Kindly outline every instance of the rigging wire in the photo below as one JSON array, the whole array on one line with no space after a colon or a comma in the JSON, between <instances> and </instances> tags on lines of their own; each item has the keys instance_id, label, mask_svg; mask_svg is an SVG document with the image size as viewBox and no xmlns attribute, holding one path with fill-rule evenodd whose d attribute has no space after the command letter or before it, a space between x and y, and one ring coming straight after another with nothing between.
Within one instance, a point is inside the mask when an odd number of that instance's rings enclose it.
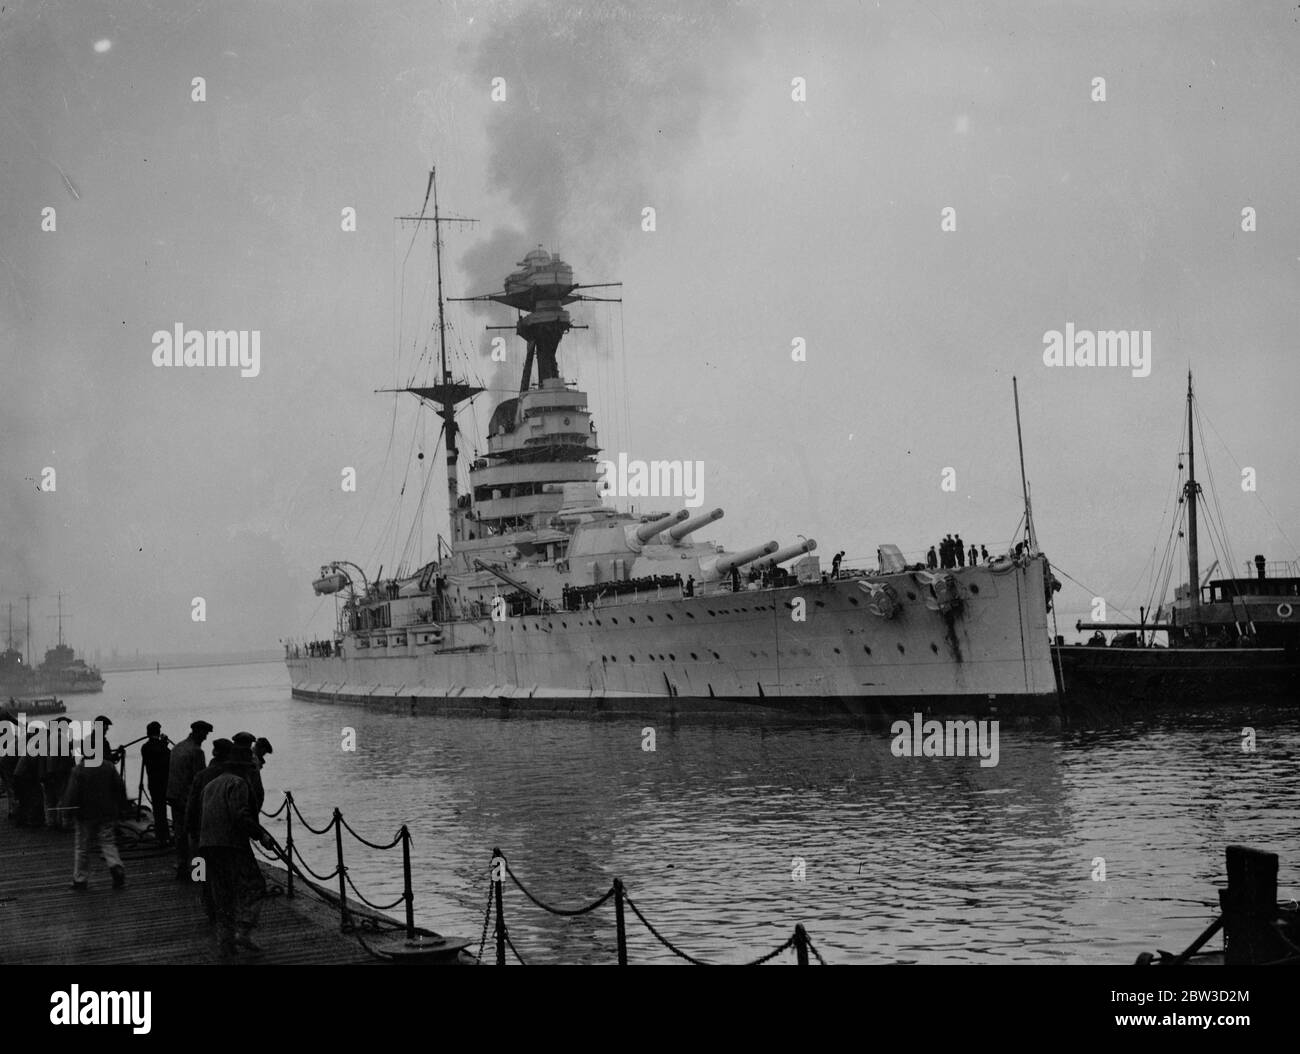
<instances>
[{"instance_id":1,"label":"rigging wire","mask_svg":"<svg viewBox=\"0 0 1300 1054\"><path fill-rule=\"evenodd\" d=\"M1257 490L1252 492L1263 508L1276 529L1291 548L1293 557L1300 560L1300 552L1273 515L1270 509ZM1238 465L1243 464L1230 450L1211 420L1201 411L1200 416L1215 434L1223 448L1233 462Z\"/></svg>"}]
</instances>

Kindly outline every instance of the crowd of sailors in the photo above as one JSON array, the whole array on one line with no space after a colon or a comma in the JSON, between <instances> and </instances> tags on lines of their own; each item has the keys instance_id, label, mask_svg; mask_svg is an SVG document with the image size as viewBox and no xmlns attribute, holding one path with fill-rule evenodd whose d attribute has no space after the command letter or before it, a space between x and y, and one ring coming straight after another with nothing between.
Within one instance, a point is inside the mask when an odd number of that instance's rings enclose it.
<instances>
[{"instance_id":1,"label":"crowd of sailors","mask_svg":"<svg viewBox=\"0 0 1300 1054\"><path fill-rule=\"evenodd\" d=\"M990 563L993 558L983 544L977 548L973 543L967 548L960 535L948 534L937 546L931 545L926 557L926 565L928 569L949 569L966 567L968 563L972 567L982 563Z\"/></svg>"},{"instance_id":2,"label":"crowd of sailors","mask_svg":"<svg viewBox=\"0 0 1300 1054\"><path fill-rule=\"evenodd\" d=\"M175 848L175 881L199 884L207 922L215 927L221 959L234 960L240 947L255 953L261 950L252 937L268 887L251 849L252 838L270 850L276 844L258 821L266 794L260 773L273 749L269 740L245 731L213 741L211 762L206 757L202 746L214 729L208 721L196 720L185 738L173 745L156 720L147 724L140 752L142 776L152 806L154 839L158 848ZM74 832L72 890L88 889L91 857L97 849L107 865L114 889L124 887L127 876L117 842L118 823L137 818L140 810L129 802L123 778L125 747L112 747L108 737L112 722L106 715L95 718L85 740L73 749L57 748L70 740L66 715L49 722L27 722L25 750L0 754L0 783L6 796L8 820L17 826ZM0 710L0 723L12 725L11 735L20 735L22 727L12 712ZM15 714L22 705L10 701Z\"/></svg>"}]
</instances>

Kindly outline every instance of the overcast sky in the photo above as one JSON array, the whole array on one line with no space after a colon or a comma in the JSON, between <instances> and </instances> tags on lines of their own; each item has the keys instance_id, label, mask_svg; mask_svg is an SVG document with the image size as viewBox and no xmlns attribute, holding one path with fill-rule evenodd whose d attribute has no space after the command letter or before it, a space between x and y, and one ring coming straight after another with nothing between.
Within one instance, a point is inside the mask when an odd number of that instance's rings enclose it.
<instances>
[{"instance_id":1,"label":"overcast sky","mask_svg":"<svg viewBox=\"0 0 1300 1054\"><path fill-rule=\"evenodd\" d=\"M430 381L429 235L395 227L393 216L418 213L435 163L443 209L482 221L446 234L447 294L489 293L534 244L560 250L582 282L623 281L623 305L577 305L560 364L587 387L607 453L704 462L704 505L728 511L712 537L734 548L803 534L865 561L883 541L917 553L949 531L992 548L1012 537L1021 509L1010 377L1017 375L1041 547L1090 591L1068 584L1059 606L1065 622L1086 614L1092 589L1136 616L1143 574L1169 523L1188 366L1214 432L1197 462L1212 469L1235 558L1296 559L1300 530L1298 439L1300 9L1295 4L1101 3L616 3L576 6L421 2L6 3L0 17L0 604L32 592L37 651L52 644L54 593L66 591L70 639L80 649L224 651L328 632L334 609L310 592L319 565L339 557L391 571L404 550L426 476L434 476L413 556L429 559L445 518L438 422L411 397L372 394L396 381ZM260 331L260 370L155 367L152 334L176 327ZM1150 376L1123 369L1044 366L1044 333L1075 329L1151 331ZM508 367L493 370L484 325L509 323L509 312L456 306L449 315L454 363L496 386L516 381L522 356L512 335ZM486 395L462 418L471 455L492 408ZM357 231L341 230L342 209L356 209ZM347 466L357 469L357 492L339 486ZM1256 492L1241 489L1242 467L1255 469ZM206 622L191 621L196 596L207 600ZM807 362L791 361L793 339L806 341Z\"/></svg>"}]
</instances>

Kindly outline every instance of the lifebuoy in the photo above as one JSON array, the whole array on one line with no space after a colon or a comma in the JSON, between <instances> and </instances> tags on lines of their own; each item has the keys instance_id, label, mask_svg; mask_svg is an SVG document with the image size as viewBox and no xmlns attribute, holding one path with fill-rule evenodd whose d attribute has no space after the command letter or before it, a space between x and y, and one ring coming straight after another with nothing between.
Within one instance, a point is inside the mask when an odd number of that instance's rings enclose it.
<instances>
[{"instance_id":1,"label":"lifebuoy","mask_svg":"<svg viewBox=\"0 0 1300 1054\"><path fill-rule=\"evenodd\" d=\"M1290 604L1283 602L1276 607L1276 614L1281 618L1289 618L1292 614L1292 608Z\"/></svg>"}]
</instances>

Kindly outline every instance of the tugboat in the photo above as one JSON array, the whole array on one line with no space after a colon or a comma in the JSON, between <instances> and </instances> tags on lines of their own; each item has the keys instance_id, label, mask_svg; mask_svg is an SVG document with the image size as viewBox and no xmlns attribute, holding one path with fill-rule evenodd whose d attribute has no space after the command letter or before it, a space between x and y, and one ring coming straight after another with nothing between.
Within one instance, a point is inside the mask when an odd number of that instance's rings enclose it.
<instances>
[{"instance_id":1,"label":"tugboat","mask_svg":"<svg viewBox=\"0 0 1300 1054\"><path fill-rule=\"evenodd\" d=\"M403 389L440 414L446 453L448 535L434 561L375 580L350 560L329 560L314 583L315 593L343 598L336 632L328 639L285 646L293 694L297 698L433 711L823 716L873 721L911 714L1057 717L1048 617L1053 579L1033 540L992 564L940 571L905 563L899 548L882 544L872 571L822 571L813 539L784 544L759 539L735 552L696 537L722 518L724 511L663 507L634 514L608 504L610 476L585 392L563 377L557 349L574 326L567 305L593 299L576 280L571 265L542 247L529 252L497 291L464 299L501 304L519 313L511 328L525 345L518 393L499 401L490 417L486 450L471 459L461 494L456 410L486 389L452 377L447 365L441 250L441 224L434 173L429 174L434 213L411 218L434 226L441 372L431 385ZM667 470L644 493L667 497L675 488Z\"/></svg>"},{"instance_id":2,"label":"tugboat","mask_svg":"<svg viewBox=\"0 0 1300 1054\"><path fill-rule=\"evenodd\" d=\"M1187 584L1177 586L1172 604L1152 604L1156 615L1148 622L1145 607L1138 622L1077 622L1076 631L1094 630L1089 643L1056 646L1066 708L1081 706L1124 710L1247 702L1300 704L1300 570L1295 562L1271 562L1257 554L1243 576L1212 578L1218 559L1203 576L1199 568L1198 511L1201 489L1196 479L1194 430L1197 408L1188 371L1186 476L1180 501L1186 512ZM1166 636L1168 646L1156 643L1158 633ZM1107 642L1106 630L1116 634Z\"/></svg>"}]
</instances>

